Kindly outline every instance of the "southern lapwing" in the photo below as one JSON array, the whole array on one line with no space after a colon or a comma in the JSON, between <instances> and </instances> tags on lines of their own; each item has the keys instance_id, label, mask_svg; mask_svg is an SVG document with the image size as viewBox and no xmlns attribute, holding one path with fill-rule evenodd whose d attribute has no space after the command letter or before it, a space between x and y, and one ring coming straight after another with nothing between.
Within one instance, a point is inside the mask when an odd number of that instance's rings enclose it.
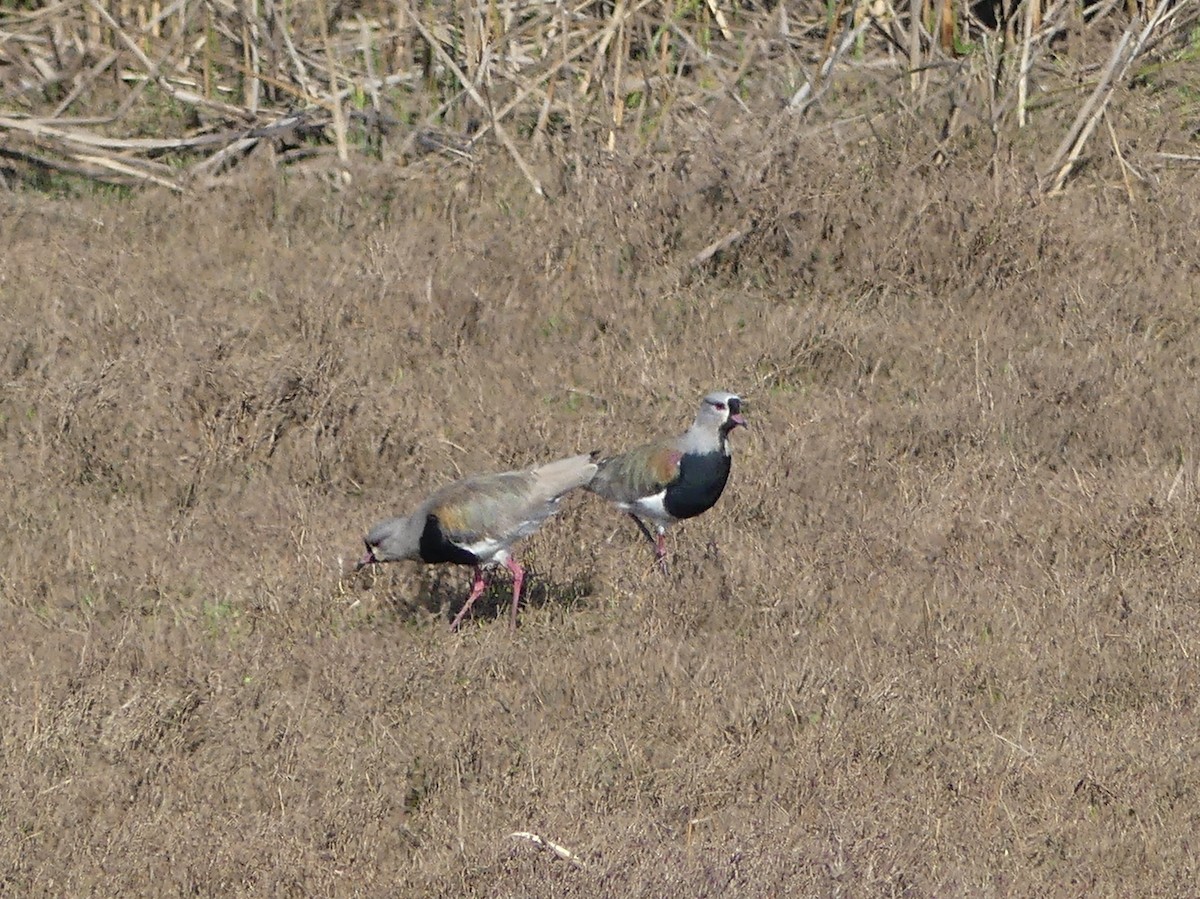
<instances>
[{"instance_id":1,"label":"southern lapwing","mask_svg":"<svg viewBox=\"0 0 1200 899\"><path fill-rule=\"evenodd\" d=\"M589 483L598 471L595 451L523 470L473 477L452 483L437 491L408 516L392 518L375 525L365 537L366 552L355 570L377 563L410 560L432 564L445 563L474 566L472 587L465 604L450 626L455 630L485 588L484 569L502 563L513 575L511 623L515 628L524 570L510 552L515 542L534 533L555 512L563 494Z\"/></svg>"},{"instance_id":2,"label":"southern lapwing","mask_svg":"<svg viewBox=\"0 0 1200 899\"><path fill-rule=\"evenodd\" d=\"M715 391L704 397L693 424L683 435L646 444L601 461L599 471L586 489L610 501L632 517L642 532L655 546L656 559L661 569L666 570L665 530L668 525L699 515L712 507L722 494L731 471L731 453L727 437L734 428L745 425L740 396L724 391ZM657 537L652 536L643 519L648 519L656 525Z\"/></svg>"}]
</instances>

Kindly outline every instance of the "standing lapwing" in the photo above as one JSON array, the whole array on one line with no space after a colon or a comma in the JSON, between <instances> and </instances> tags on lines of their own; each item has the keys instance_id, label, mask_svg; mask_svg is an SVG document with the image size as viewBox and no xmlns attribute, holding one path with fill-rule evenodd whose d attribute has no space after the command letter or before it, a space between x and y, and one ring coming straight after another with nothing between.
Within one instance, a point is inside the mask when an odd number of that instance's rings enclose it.
<instances>
[{"instance_id":1,"label":"standing lapwing","mask_svg":"<svg viewBox=\"0 0 1200 899\"><path fill-rule=\"evenodd\" d=\"M715 391L704 397L692 426L681 436L652 442L601 461L599 471L586 489L610 501L631 516L642 532L655 546L656 559L661 569L666 570L665 530L668 525L699 515L712 507L722 494L731 470L731 452L727 437L736 426L745 426L740 396L724 391ZM658 538L652 535L642 518L655 522Z\"/></svg>"},{"instance_id":2,"label":"standing lapwing","mask_svg":"<svg viewBox=\"0 0 1200 899\"><path fill-rule=\"evenodd\" d=\"M450 627L455 630L485 588L484 569L502 563L513 575L511 624L515 627L524 570L509 551L517 541L534 533L557 509L560 498L573 489L587 485L598 471L595 451L523 470L472 477L452 483L437 491L409 516L392 518L375 525L365 537L366 551L356 570L375 563L410 560L432 564L449 563L474 566L474 576L470 594Z\"/></svg>"}]
</instances>

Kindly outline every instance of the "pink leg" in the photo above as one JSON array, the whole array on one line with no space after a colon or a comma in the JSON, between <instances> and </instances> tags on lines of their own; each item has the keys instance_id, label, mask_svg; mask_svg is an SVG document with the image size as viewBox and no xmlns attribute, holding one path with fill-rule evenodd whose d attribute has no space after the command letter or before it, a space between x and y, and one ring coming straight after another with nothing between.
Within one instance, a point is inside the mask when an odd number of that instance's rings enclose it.
<instances>
[{"instance_id":1,"label":"pink leg","mask_svg":"<svg viewBox=\"0 0 1200 899\"><path fill-rule=\"evenodd\" d=\"M463 607L452 622L450 628L452 631L456 630L463 619L471 608L473 604L483 592L485 587L485 582L482 568L476 567L474 570L474 576L471 591Z\"/></svg>"},{"instance_id":2,"label":"pink leg","mask_svg":"<svg viewBox=\"0 0 1200 899\"><path fill-rule=\"evenodd\" d=\"M658 532L655 547L655 556L657 564L663 574L668 574L667 552L665 544L665 532L660 528Z\"/></svg>"},{"instance_id":3,"label":"pink leg","mask_svg":"<svg viewBox=\"0 0 1200 899\"><path fill-rule=\"evenodd\" d=\"M513 592L510 627L515 628L517 621L519 599L524 577L524 572L522 567L515 559L510 557L504 564L512 574L513 578Z\"/></svg>"}]
</instances>

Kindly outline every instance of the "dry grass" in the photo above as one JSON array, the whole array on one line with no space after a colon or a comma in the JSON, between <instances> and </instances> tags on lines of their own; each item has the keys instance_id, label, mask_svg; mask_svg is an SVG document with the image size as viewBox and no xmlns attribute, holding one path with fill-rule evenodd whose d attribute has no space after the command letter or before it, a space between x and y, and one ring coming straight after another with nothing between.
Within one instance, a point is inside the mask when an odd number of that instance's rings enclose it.
<instances>
[{"instance_id":1,"label":"dry grass","mask_svg":"<svg viewBox=\"0 0 1200 899\"><path fill-rule=\"evenodd\" d=\"M991 140L993 170L1003 164L1016 129L1062 120L1057 150L1045 152L1028 187L1058 192L1107 135L1117 156L1122 152L1108 111L1116 96L1132 84L1193 84L1200 9L1189 3L1051 2L890 4L886 0L760 4L710 0L625 0L568 4L410 2L329 3L324 0L168 3L152 0L61 0L0 8L0 179L63 189L87 179L118 185L158 185L181 193L211 187L257 152L279 166L322 159L344 184L360 154L418 170L471 163L487 147L501 147L536 196L562 196L545 183L545 153L637 152L676 143L678 123L719 116L725 107L747 116L796 118L838 131L843 139L869 138L895 120L919 120L940 137L931 154L939 164L964 143ZM1189 136L1159 134L1157 152L1177 161L1197 161ZM1121 160L1126 183L1145 175Z\"/></svg>"},{"instance_id":2,"label":"dry grass","mask_svg":"<svg viewBox=\"0 0 1200 899\"><path fill-rule=\"evenodd\" d=\"M353 186L335 191L299 173L287 181L253 158L205 197L0 195L0 612L10 645L0 662L6 692L0 724L0 884L12 895L1045 895L1180 895L1197 883L1198 507L1196 182L1169 168L1126 185L1117 157L1098 152L1067 195L1031 203L1018 189L1060 140L1071 115L1023 131L1001 156L976 130L948 149L928 120L884 119L864 142L722 107L707 124L674 123L670 145L642 154L567 153L538 162L559 203L541 204L503 150L418 178L352 158ZM734 478L717 511L678 529L672 578L659 578L633 529L585 495L527 544L532 601L514 635L503 622L504 585L461 636L445 629L466 577L396 565L373 577L343 577L366 525L448 479L681 428L702 391L719 385L750 398L754 430L738 434ZM1125 160L1150 172L1156 134L1179 133L1177 86L1154 82L1109 108ZM576 866L516 833L532 833L578 856ZM743 233L697 267L696 254L735 230Z\"/></svg>"}]
</instances>

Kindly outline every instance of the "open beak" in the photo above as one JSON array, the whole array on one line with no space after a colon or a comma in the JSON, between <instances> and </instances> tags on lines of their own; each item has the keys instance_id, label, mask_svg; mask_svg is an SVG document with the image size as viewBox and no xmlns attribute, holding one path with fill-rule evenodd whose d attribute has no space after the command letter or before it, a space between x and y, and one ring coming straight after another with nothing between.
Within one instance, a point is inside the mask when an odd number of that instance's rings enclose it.
<instances>
[{"instance_id":1,"label":"open beak","mask_svg":"<svg viewBox=\"0 0 1200 899\"><path fill-rule=\"evenodd\" d=\"M742 414L739 413L730 415L729 420L736 426L748 427L748 425Z\"/></svg>"},{"instance_id":2,"label":"open beak","mask_svg":"<svg viewBox=\"0 0 1200 899\"><path fill-rule=\"evenodd\" d=\"M372 549L368 547L366 552L362 558L357 563L355 567L356 572L369 565L377 562Z\"/></svg>"}]
</instances>

